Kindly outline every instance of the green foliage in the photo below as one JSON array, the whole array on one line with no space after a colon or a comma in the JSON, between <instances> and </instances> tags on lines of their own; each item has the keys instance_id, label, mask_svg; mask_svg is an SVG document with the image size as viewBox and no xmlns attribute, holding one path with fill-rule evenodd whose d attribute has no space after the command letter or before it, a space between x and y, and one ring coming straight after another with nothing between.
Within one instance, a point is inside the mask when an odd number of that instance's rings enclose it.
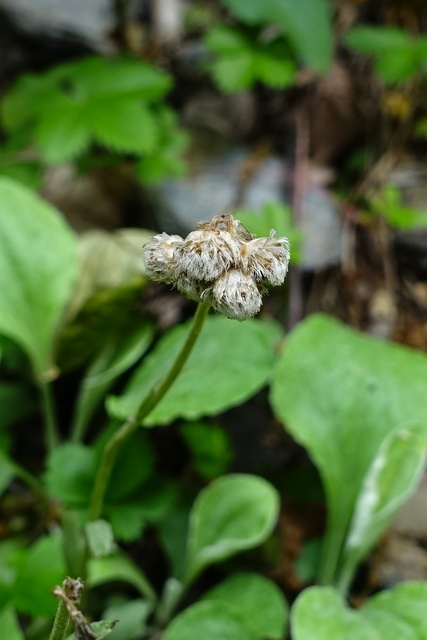
<instances>
[{"instance_id":1,"label":"green foliage","mask_svg":"<svg viewBox=\"0 0 427 640\"><path fill-rule=\"evenodd\" d=\"M229 609L221 603L213 601L195 603L191 606L173 620L162 637L165 640L188 640L188 638L202 638L205 640L256 640L256 635L252 633L250 629L244 625L239 614L237 614L233 608Z\"/></svg>"},{"instance_id":2,"label":"green foliage","mask_svg":"<svg viewBox=\"0 0 427 640\"><path fill-rule=\"evenodd\" d=\"M139 60L123 57L108 59L93 56L80 60L59 65L41 75L23 75L2 103L2 117L4 126L11 135L12 145L15 137L21 136L22 131L30 131L29 140L34 142L44 162L53 165L76 160L94 144L120 154L131 154L144 157L144 165L152 155L155 168L150 175L139 168L136 174L143 179L158 180L169 174L175 175L184 171L179 156L185 144L182 134L178 132L173 112L161 103L171 86L171 78L165 73Z\"/></svg>"},{"instance_id":3,"label":"green foliage","mask_svg":"<svg viewBox=\"0 0 427 640\"><path fill-rule=\"evenodd\" d=\"M88 523L85 529L89 550L94 557L99 557L106 556L112 553L115 548L113 531L110 524L106 520L100 519Z\"/></svg>"},{"instance_id":4,"label":"green foliage","mask_svg":"<svg viewBox=\"0 0 427 640\"><path fill-rule=\"evenodd\" d=\"M250 209L238 209L234 214L236 218L240 220L245 227L258 237L267 237L273 228L276 232L276 236L288 237L291 247L291 263L296 264L300 261L301 253L301 245L303 237L302 231L293 224L291 208L279 202L266 202L258 212Z\"/></svg>"},{"instance_id":5,"label":"green foliage","mask_svg":"<svg viewBox=\"0 0 427 640\"><path fill-rule=\"evenodd\" d=\"M373 597L366 602L359 611L349 609L334 589L325 587L315 587L305 590L298 598L292 610L292 631L294 640L330 640L346 640L350 637L355 640L413 640L426 637L427 627L425 612L425 605L427 594L427 582L408 582Z\"/></svg>"},{"instance_id":6,"label":"green foliage","mask_svg":"<svg viewBox=\"0 0 427 640\"><path fill-rule=\"evenodd\" d=\"M26 188L7 178L0 178L1 223L0 228L0 243L2 247L0 254L0 332L15 340L26 352L31 361L36 379L52 374L54 363L54 344L64 306L70 295L77 273L77 247L74 235L55 210Z\"/></svg>"},{"instance_id":7,"label":"green foliage","mask_svg":"<svg viewBox=\"0 0 427 640\"><path fill-rule=\"evenodd\" d=\"M295 74L295 66L289 55L288 49L285 42L281 38L268 42L263 42L261 38L227 26L218 26L211 29L206 36L205 42L208 48L215 56L208 67L221 90L228 92L239 91L250 87L258 81L276 88L282 88L291 84Z\"/></svg>"},{"instance_id":8,"label":"green foliage","mask_svg":"<svg viewBox=\"0 0 427 640\"><path fill-rule=\"evenodd\" d=\"M24 636L21 630L18 622L17 615L12 606L8 606L0 610L0 630L3 636L9 640L25 640Z\"/></svg>"},{"instance_id":9,"label":"green foliage","mask_svg":"<svg viewBox=\"0 0 427 640\"><path fill-rule=\"evenodd\" d=\"M272 486L260 477L241 474L234 474L217 479L200 493L191 511L187 554L186 583L190 582L208 565L219 562L241 551L252 548L262 543L271 533L276 523L279 503L278 495Z\"/></svg>"},{"instance_id":10,"label":"green foliage","mask_svg":"<svg viewBox=\"0 0 427 640\"><path fill-rule=\"evenodd\" d=\"M213 601L223 604L228 608L233 608L240 617L245 626L249 627L254 635L260 640L267 637L272 640L281 640L284 636L286 631L288 611L286 602L279 588L269 580L257 574L245 573L236 573L204 595L204 600Z\"/></svg>"},{"instance_id":11,"label":"green foliage","mask_svg":"<svg viewBox=\"0 0 427 640\"><path fill-rule=\"evenodd\" d=\"M246 0L242 2L238 0L222 0L224 5L239 19L243 22L254 25L260 25L273 24L280 29L289 41L294 50L297 57L320 73L325 73L329 67L333 49L330 8L326 0L301 0L297 3L293 0Z\"/></svg>"},{"instance_id":12,"label":"green foliage","mask_svg":"<svg viewBox=\"0 0 427 640\"><path fill-rule=\"evenodd\" d=\"M260 389L268 382L275 357L275 348L282 336L281 327L270 321L247 320L243 323L233 322L221 316L211 316L206 320L202 333L202 338L196 345L181 375L167 394L143 422L145 426L167 424L179 417L193 420L223 411L247 399ZM188 323L171 329L160 341L156 347L144 360L133 376L123 395L110 397L107 404L109 412L118 418L124 419L132 415L150 388L165 375L172 361L177 354L188 332Z\"/></svg>"},{"instance_id":13,"label":"green foliage","mask_svg":"<svg viewBox=\"0 0 427 640\"><path fill-rule=\"evenodd\" d=\"M216 477L223 474L227 471L233 455L229 438L226 432L218 425L199 422L188 422L180 427L180 431L193 456L193 468L204 477L208 479Z\"/></svg>"},{"instance_id":14,"label":"green foliage","mask_svg":"<svg viewBox=\"0 0 427 640\"><path fill-rule=\"evenodd\" d=\"M392 185L385 185L377 195L370 200L370 208L375 214L383 216L389 223L393 227L400 230L410 230L416 228L423 228L427 226L427 212L421 211L405 205L402 202L401 194L398 188Z\"/></svg>"},{"instance_id":15,"label":"green foliage","mask_svg":"<svg viewBox=\"0 0 427 640\"><path fill-rule=\"evenodd\" d=\"M374 62L376 71L385 84L392 86L409 79L416 74L424 71L427 63L427 37L415 37L396 27L375 26L356 26L345 37L346 44L355 51L372 57Z\"/></svg>"},{"instance_id":16,"label":"green foliage","mask_svg":"<svg viewBox=\"0 0 427 640\"><path fill-rule=\"evenodd\" d=\"M271 399L274 410L295 438L306 447L321 474L327 498L329 514L327 530L318 578L325 584L339 584L344 590L350 581L354 567L348 565L350 554L356 554L359 561L384 529L403 500L413 489L420 475L425 454L427 429L425 418L427 407L422 381L427 376L427 360L425 356L407 349L360 335L324 315L311 317L300 325L289 338L276 369L272 387ZM396 464L402 467L402 476L394 479Z\"/></svg>"}]
</instances>

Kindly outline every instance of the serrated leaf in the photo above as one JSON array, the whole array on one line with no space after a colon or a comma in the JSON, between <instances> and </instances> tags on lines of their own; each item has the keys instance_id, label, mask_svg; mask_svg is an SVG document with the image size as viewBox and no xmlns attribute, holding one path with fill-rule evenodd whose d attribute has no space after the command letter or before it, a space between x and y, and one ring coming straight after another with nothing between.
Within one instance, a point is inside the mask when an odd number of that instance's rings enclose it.
<instances>
[{"instance_id":1,"label":"serrated leaf","mask_svg":"<svg viewBox=\"0 0 427 640\"><path fill-rule=\"evenodd\" d=\"M186 583L191 583L203 569L212 564L217 563L237 553L254 547L264 542L271 533L276 523L279 505L279 497L274 487L261 477L244 474L234 474L219 478L199 493L191 511L188 539Z\"/></svg>"},{"instance_id":2,"label":"serrated leaf","mask_svg":"<svg viewBox=\"0 0 427 640\"><path fill-rule=\"evenodd\" d=\"M42 377L47 371L52 369L54 340L65 304L70 295L77 271L76 239L73 233L56 210L23 186L7 178L0 178L0 244L2 248L0 255L0 331L17 342L26 352L31 360L36 377Z\"/></svg>"},{"instance_id":3,"label":"serrated leaf","mask_svg":"<svg viewBox=\"0 0 427 640\"><path fill-rule=\"evenodd\" d=\"M41 117L35 129L35 142L43 158L50 164L60 164L71 160L84 151L88 147L91 137L89 129L84 121L81 105L69 102L62 104L56 109L47 109Z\"/></svg>"},{"instance_id":4,"label":"serrated leaf","mask_svg":"<svg viewBox=\"0 0 427 640\"><path fill-rule=\"evenodd\" d=\"M259 640L266 638L273 640L280 640L285 636L288 616L288 606L280 589L271 581L256 573L236 573L206 593L203 598L204 601L217 601L233 607L246 626L250 628Z\"/></svg>"},{"instance_id":5,"label":"serrated leaf","mask_svg":"<svg viewBox=\"0 0 427 640\"><path fill-rule=\"evenodd\" d=\"M190 638L203 638L203 640L255 640L256 636L243 624L240 618L232 608L225 607L223 603L215 602L198 602L188 608L176 617L168 627L162 637L165 640L187 640Z\"/></svg>"},{"instance_id":6,"label":"serrated leaf","mask_svg":"<svg viewBox=\"0 0 427 640\"><path fill-rule=\"evenodd\" d=\"M385 438L396 430L412 423L426 426L427 404L423 381L427 378L427 359L424 354L362 335L323 315L316 315L305 320L289 337L275 372L271 392L271 402L276 413L296 440L305 446L320 472L327 496L329 519L319 576L325 583L334 584L339 577L342 549L356 503L361 495L365 478L379 451Z\"/></svg>"},{"instance_id":7,"label":"serrated leaf","mask_svg":"<svg viewBox=\"0 0 427 640\"><path fill-rule=\"evenodd\" d=\"M205 321L201 335L180 375L163 399L144 420L144 425L149 426L169 423L178 417L194 420L202 416L217 414L247 399L267 383L275 357L275 349L282 336L281 328L271 321L248 320L242 324L219 316L210 316ZM189 322L170 330L159 342L157 346L137 370L122 396L109 398L107 409L116 417L122 419L132 415L144 397L167 372L180 349L189 329Z\"/></svg>"},{"instance_id":8,"label":"serrated leaf","mask_svg":"<svg viewBox=\"0 0 427 640\"><path fill-rule=\"evenodd\" d=\"M143 153L152 151L155 147L158 139L158 131L156 121L149 109L138 102L125 97L111 97L104 101L95 100L85 109L85 123L92 132L96 140L100 143L121 152L136 153Z\"/></svg>"},{"instance_id":9,"label":"serrated leaf","mask_svg":"<svg viewBox=\"0 0 427 640\"><path fill-rule=\"evenodd\" d=\"M37 617L53 617L57 607L57 600L53 597L51 592L54 586L62 584L66 571L62 550L62 542L60 534L40 537L28 551L18 570L13 592L13 600L18 611Z\"/></svg>"}]
</instances>

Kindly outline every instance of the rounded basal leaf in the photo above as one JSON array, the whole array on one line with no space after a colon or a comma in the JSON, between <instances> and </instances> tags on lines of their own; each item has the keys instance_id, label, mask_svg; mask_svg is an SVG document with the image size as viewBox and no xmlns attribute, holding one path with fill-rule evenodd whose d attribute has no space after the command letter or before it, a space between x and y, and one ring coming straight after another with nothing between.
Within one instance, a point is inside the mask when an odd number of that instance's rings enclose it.
<instances>
[{"instance_id":1,"label":"rounded basal leaf","mask_svg":"<svg viewBox=\"0 0 427 640\"><path fill-rule=\"evenodd\" d=\"M282 336L281 328L275 323L249 319L242 324L219 316L213 316L206 319L201 335L180 375L166 395L144 421L145 426L168 424L178 417L193 419L223 411L245 400L261 389L269 379L275 358L275 349ZM145 359L121 397L110 397L107 406L110 412L121 420L133 414L143 399L151 389L167 372L186 338L189 328L189 322L168 332L160 341L152 353Z\"/></svg>"},{"instance_id":2,"label":"rounded basal leaf","mask_svg":"<svg viewBox=\"0 0 427 640\"><path fill-rule=\"evenodd\" d=\"M399 583L394 589L381 592L369 599L360 612L375 625L381 616L381 628L386 631L380 640L409 640L427 637L427 618L426 613L427 591L427 582L412 582ZM406 624L406 632L398 636L398 628ZM384 628L384 618L388 618L388 625ZM409 635L409 628L413 635ZM396 630L397 622L400 623Z\"/></svg>"},{"instance_id":3,"label":"rounded basal leaf","mask_svg":"<svg viewBox=\"0 0 427 640\"><path fill-rule=\"evenodd\" d=\"M62 551L62 541L59 535L41 537L31 548L28 552L18 571L14 588L13 600L18 611L37 617L54 617L58 602L52 595L52 589L57 585L61 585L66 575L66 569Z\"/></svg>"},{"instance_id":4,"label":"rounded basal leaf","mask_svg":"<svg viewBox=\"0 0 427 640\"><path fill-rule=\"evenodd\" d=\"M188 543L186 578L187 583L191 581L208 565L219 562L241 551L252 548L262 543L271 533L276 523L279 505L279 496L273 486L261 477L243 474L235 474L222 477L214 481L199 494L191 510Z\"/></svg>"},{"instance_id":5,"label":"rounded basal leaf","mask_svg":"<svg viewBox=\"0 0 427 640\"><path fill-rule=\"evenodd\" d=\"M337 580L337 568L348 527L367 474L376 457L385 438L391 433L410 424L426 425L427 399L425 384L427 377L427 359L425 355L403 347L365 336L326 316L316 315L302 322L287 340L274 374L271 396L272 405L277 415L298 442L305 446L320 472L327 496L329 512L328 530L321 563L322 580L326 583ZM404 490L399 485L399 494Z\"/></svg>"},{"instance_id":6,"label":"rounded basal leaf","mask_svg":"<svg viewBox=\"0 0 427 640\"><path fill-rule=\"evenodd\" d=\"M255 640L256 637L250 631L242 622L239 617L234 611L230 610L221 603L213 602L199 602L187 609L173 620L162 637L162 640L186 640L193 639L208 640Z\"/></svg>"},{"instance_id":7,"label":"rounded basal leaf","mask_svg":"<svg viewBox=\"0 0 427 640\"><path fill-rule=\"evenodd\" d=\"M58 212L25 187L6 178L0 178L0 332L15 340L26 352L30 358L37 377L47 376L53 365L53 346L55 334L65 304L69 297L77 271L76 241L73 233L63 220Z\"/></svg>"},{"instance_id":8,"label":"rounded basal leaf","mask_svg":"<svg viewBox=\"0 0 427 640\"><path fill-rule=\"evenodd\" d=\"M229 606L235 607L237 613L244 622L256 635L259 640L266 638L273 640L280 640L285 636L288 613L288 606L280 589L271 581L256 573L239 573L232 576L211 590L204 596L204 600L219 602Z\"/></svg>"}]
</instances>

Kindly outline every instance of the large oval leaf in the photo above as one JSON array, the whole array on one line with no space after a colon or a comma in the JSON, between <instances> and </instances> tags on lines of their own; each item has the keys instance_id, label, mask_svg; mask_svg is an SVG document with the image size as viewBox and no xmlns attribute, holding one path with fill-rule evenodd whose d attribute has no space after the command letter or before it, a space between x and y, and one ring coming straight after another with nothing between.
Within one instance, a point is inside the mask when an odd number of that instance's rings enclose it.
<instances>
[{"instance_id":1,"label":"large oval leaf","mask_svg":"<svg viewBox=\"0 0 427 640\"><path fill-rule=\"evenodd\" d=\"M252 548L260 544L271 534L277 519L279 504L279 496L273 486L261 477L243 474L233 474L217 479L200 492L193 506L190 517L186 574L186 583L190 582L208 565L219 562L241 551Z\"/></svg>"},{"instance_id":2,"label":"large oval leaf","mask_svg":"<svg viewBox=\"0 0 427 640\"><path fill-rule=\"evenodd\" d=\"M192 606L176 617L167 629L163 636L163 640L188 640L191 638L203 640L255 640L255 636L246 628L237 614L231 610L228 610L222 603L216 602L199 602Z\"/></svg>"},{"instance_id":3,"label":"large oval leaf","mask_svg":"<svg viewBox=\"0 0 427 640\"><path fill-rule=\"evenodd\" d=\"M219 316L212 316L207 318L200 337L180 375L166 395L143 422L148 426L166 424L179 417L194 419L223 411L247 399L264 386L269 379L275 358L275 348L282 336L281 328L273 321L248 320L242 323ZM107 405L110 412L119 419L125 419L134 413L151 388L166 374L183 343L189 330L189 322L168 332L136 372L123 396L110 398Z\"/></svg>"},{"instance_id":4,"label":"large oval leaf","mask_svg":"<svg viewBox=\"0 0 427 640\"><path fill-rule=\"evenodd\" d=\"M0 178L0 332L15 340L30 357L36 377L41 377L53 367L53 343L59 320L71 291L77 271L77 253L75 236L56 210L22 185L6 178Z\"/></svg>"},{"instance_id":5,"label":"large oval leaf","mask_svg":"<svg viewBox=\"0 0 427 640\"><path fill-rule=\"evenodd\" d=\"M255 634L259 640L266 638L273 640L279 640L285 636L288 613L287 604L281 591L273 582L262 576L254 573L238 573L232 575L226 580L212 589L204 596L204 600L221 602L235 609L237 613L244 622Z\"/></svg>"},{"instance_id":6,"label":"large oval leaf","mask_svg":"<svg viewBox=\"0 0 427 640\"><path fill-rule=\"evenodd\" d=\"M383 441L388 434L411 423L425 426L427 421L427 395L424 390L427 377L427 358L423 354L359 334L327 316L318 315L308 318L289 337L275 372L272 388L271 399L275 412L296 439L306 447L320 471L327 495L329 511L328 533L322 556L321 579L324 583L333 583L337 578L337 568L348 527L366 475L378 453Z\"/></svg>"}]
</instances>

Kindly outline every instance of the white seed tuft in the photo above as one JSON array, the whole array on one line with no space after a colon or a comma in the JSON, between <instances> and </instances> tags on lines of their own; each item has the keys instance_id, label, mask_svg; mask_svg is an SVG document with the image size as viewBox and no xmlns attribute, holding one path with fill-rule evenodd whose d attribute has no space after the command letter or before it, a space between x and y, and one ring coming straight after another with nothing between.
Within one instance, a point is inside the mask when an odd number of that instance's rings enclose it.
<instances>
[{"instance_id":1,"label":"white seed tuft","mask_svg":"<svg viewBox=\"0 0 427 640\"><path fill-rule=\"evenodd\" d=\"M182 244L178 246L174 252L174 259L180 270L192 278L209 282L214 280L233 265L239 258L239 254L238 249L231 235L227 231L199 229L190 233Z\"/></svg>"},{"instance_id":2,"label":"white seed tuft","mask_svg":"<svg viewBox=\"0 0 427 640\"><path fill-rule=\"evenodd\" d=\"M244 263L249 272L252 274L256 281L266 280L271 284L275 286L282 285L287 274L290 256L289 243L286 237L280 237L276 238L271 235L269 238L257 238L250 241L246 245L242 250Z\"/></svg>"},{"instance_id":3,"label":"white seed tuft","mask_svg":"<svg viewBox=\"0 0 427 640\"><path fill-rule=\"evenodd\" d=\"M169 235L165 232L152 237L150 241L144 245L142 257L147 275L157 282L174 283L177 272L177 266L173 256L176 247L182 244L183 240L179 235Z\"/></svg>"},{"instance_id":4,"label":"white seed tuft","mask_svg":"<svg viewBox=\"0 0 427 640\"><path fill-rule=\"evenodd\" d=\"M232 269L219 277L212 288L213 307L228 318L235 319L242 321L257 314L261 308L262 302L262 296L253 278L245 274L240 269Z\"/></svg>"}]
</instances>

